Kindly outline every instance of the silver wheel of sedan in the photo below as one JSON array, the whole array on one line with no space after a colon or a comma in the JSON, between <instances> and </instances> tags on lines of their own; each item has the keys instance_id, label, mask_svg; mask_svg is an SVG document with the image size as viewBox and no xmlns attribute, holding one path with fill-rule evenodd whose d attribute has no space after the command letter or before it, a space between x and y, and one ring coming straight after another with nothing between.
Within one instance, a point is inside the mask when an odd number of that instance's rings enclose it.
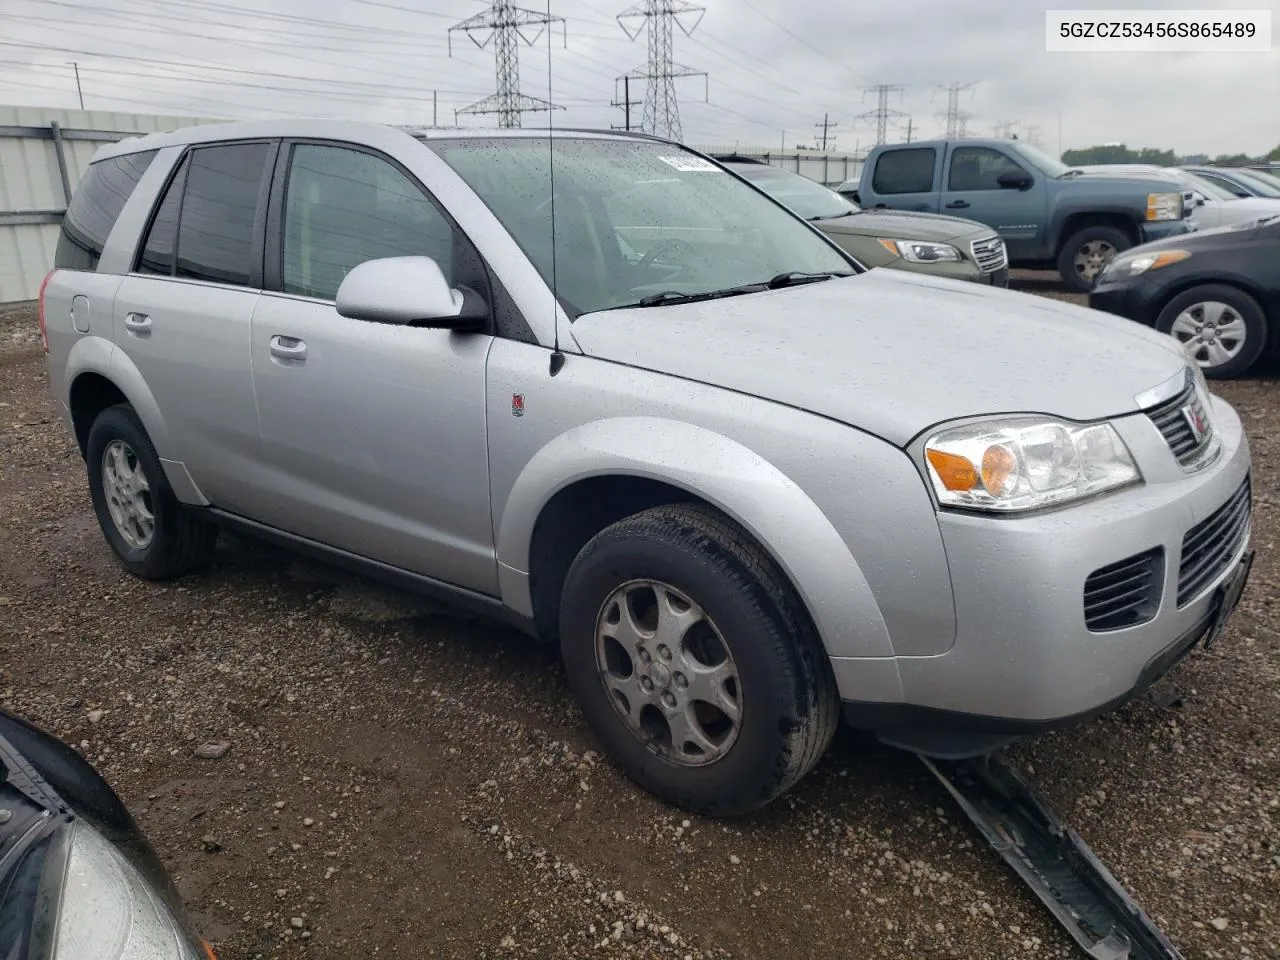
<instances>
[{"instance_id":1,"label":"silver wheel of sedan","mask_svg":"<svg viewBox=\"0 0 1280 960\"><path fill-rule=\"evenodd\" d=\"M665 759L682 766L700 766L715 762L726 754L737 740L742 721L741 689L737 666L717 627L698 604L672 586L655 580L633 580L615 589L599 612L596 628L596 656L599 673L614 706L635 736L655 748Z\"/></svg>"},{"instance_id":2,"label":"silver wheel of sedan","mask_svg":"<svg viewBox=\"0 0 1280 960\"><path fill-rule=\"evenodd\" d=\"M155 524L150 485L142 465L133 449L122 440L114 440L107 445L102 456L102 485L109 513L120 535L130 547L144 551L150 544L154 536Z\"/></svg>"},{"instance_id":3,"label":"silver wheel of sedan","mask_svg":"<svg viewBox=\"0 0 1280 960\"><path fill-rule=\"evenodd\" d=\"M1181 311L1174 319L1169 333L1185 345L1200 366L1207 369L1219 367L1237 357L1245 346L1248 335L1247 326L1242 316L1228 304L1218 301L1211 300L1192 304Z\"/></svg>"}]
</instances>

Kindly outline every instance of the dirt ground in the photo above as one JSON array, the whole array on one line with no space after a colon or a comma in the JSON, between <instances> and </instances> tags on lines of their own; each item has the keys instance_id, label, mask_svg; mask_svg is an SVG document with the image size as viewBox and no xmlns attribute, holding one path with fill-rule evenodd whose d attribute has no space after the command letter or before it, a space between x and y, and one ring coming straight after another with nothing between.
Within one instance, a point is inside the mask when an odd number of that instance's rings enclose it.
<instances>
[{"instance_id":1,"label":"dirt ground","mask_svg":"<svg viewBox=\"0 0 1280 960\"><path fill-rule=\"evenodd\" d=\"M918 761L844 731L821 766L784 800L745 820L716 823L670 810L633 786L595 752L553 653L504 630L469 621L404 594L256 545L225 538L215 569L164 587L133 580L115 564L94 520L79 456L51 403L32 309L0 310L0 701L77 745L118 788L161 853L222 960L259 958L584 957L891 958L976 960L1075 955L1071 943L976 835ZM1229 632L1212 651L1198 651L1148 698L1083 727L1016 747L1013 754L1189 958L1280 958L1280 609L1276 608L1280 376L1274 368L1218 388L1244 415L1256 456L1255 575ZM192 750L209 739L231 742L221 759L200 759ZM1038 293L1052 286L1022 278Z\"/></svg>"}]
</instances>

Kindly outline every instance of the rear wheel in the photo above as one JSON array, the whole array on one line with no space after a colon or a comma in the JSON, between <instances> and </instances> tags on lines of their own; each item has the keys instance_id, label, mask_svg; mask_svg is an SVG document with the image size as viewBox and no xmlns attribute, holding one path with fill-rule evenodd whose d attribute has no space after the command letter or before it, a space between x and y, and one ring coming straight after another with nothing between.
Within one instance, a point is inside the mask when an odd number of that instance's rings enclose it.
<instances>
[{"instance_id":1,"label":"rear wheel","mask_svg":"<svg viewBox=\"0 0 1280 960\"><path fill-rule=\"evenodd\" d=\"M124 403L105 409L92 423L85 452L92 500L103 533L124 567L136 575L151 580L172 579L202 564L213 552L218 530L179 502L169 485L153 445L132 407Z\"/></svg>"},{"instance_id":2,"label":"rear wheel","mask_svg":"<svg viewBox=\"0 0 1280 960\"><path fill-rule=\"evenodd\" d=\"M1157 329L1173 336L1191 353L1207 377L1217 379L1236 377L1246 372L1262 354L1268 337L1268 324L1264 313L1256 300L1238 288L1220 284L1206 284L1183 292L1171 300L1160 313L1156 323Z\"/></svg>"},{"instance_id":3,"label":"rear wheel","mask_svg":"<svg viewBox=\"0 0 1280 960\"><path fill-rule=\"evenodd\" d=\"M1083 228L1070 236L1060 250L1057 265L1063 283L1071 292L1084 293L1092 289L1100 273L1117 254L1132 247L1132 241L1123 231L1115 227L1098 225Z\"/></svg>"},{"instance_id":4,"label":"rear wheel","mask_svg":"<svg viewBox=\"0 0 1280 960\"><path fill-rule=\"evenodd\" d=\"M588 720L603 745L633 779L668 802L710 815L742 814L767 804L806 774L826 750L838 721L839 704L828 660L806 613L773 560L736 525L709 507L673 504L648 510L607 527L584 547L568 572L561 606L561 643L568 676Z\"/></svg>"}]
</instances>

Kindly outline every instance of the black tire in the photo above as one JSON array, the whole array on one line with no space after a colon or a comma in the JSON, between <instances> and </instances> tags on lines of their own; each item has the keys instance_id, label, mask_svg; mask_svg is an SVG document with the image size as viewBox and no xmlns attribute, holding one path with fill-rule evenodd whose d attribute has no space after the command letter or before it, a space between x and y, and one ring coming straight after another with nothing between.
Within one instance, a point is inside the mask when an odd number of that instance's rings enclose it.
<instances>
[{"instance_id":1,"label":"black tire","mask_svg":"<svg viewBox=\"0 0 1280 960\"><path fill-rule=\"evenodd\" d=\"M711 816L741 815L766 805L808 773L825 752L838 724L840 704L828 658L803 605L772 558L738 526L711 507L681 503L653 508L615 523L594 537L580 552L567 574L560 614L562 652L570 683L597 738L631 778L666 802ZM701 607L717 628L736 665L741 721L735 738L722 757L702 766L687 766L674 761L658 746L635 733L616 707L596 661L596 627L606 601L623 584L648 578L670 585Z\"/></svg>"},{"instance_id":2,"label":"black tire","mask_svg":"<svg viewBox=\"0 0 1280 960\"><path fill-rule=\"evenodd\" d=\"M1094 286L1097 274L1087 276L1078 271L1075 264L1075 257L1086 245L1095 242L1109 244L1114 250L1113 256L1133 247L1133 240L1122 230L1112 226L1097 225L1083 228L1071 235L1063 244L1057 260L1057 268L1063 283L1069 292L1086 293Z\"/></svg>"},{"instance_id":3,"label":"black tire","mask_svg":"<svg viewBox=\"0 0 1280 960\"><path fill-rule=\"evenodd\" d=\"M1236 355L1225 362L1212 366L1200 365L1207 378L1224 379L1240 376L1252 367L1265 350L1269 334L1269 328L1265 313L1255 299L1245 292L1233 286L1222 284L1205 284L1183 291L1168 302L1157 317L1156 328L1162 332L1172 335L1181 342L1188 343L1191 339L1173 331L1173 326L1179 315L1199 304L1210 302L1224 303L1239 315L1245 326L1244 341Z\"/></svg>"},{"instance_id":4,"label":"black tire","mask_svg":"<svg viewBox=\"0 0 1280 960\"><path fill-rule=\"evenodd\" d=\"M87 470L93 506L104 535L123 566L133 574L149 580L169 580L186 573L207 561L215 548L218 529L178 501L167 481L156 451L133 408L127 404L118 404L101 412L91 426L86 449ZM153 534L143 548L129 543L112 517L104 484L104 453L116 441L123 443L132 454L149 487L149 506L154 519Z\"/></svg>"}]
</instances>

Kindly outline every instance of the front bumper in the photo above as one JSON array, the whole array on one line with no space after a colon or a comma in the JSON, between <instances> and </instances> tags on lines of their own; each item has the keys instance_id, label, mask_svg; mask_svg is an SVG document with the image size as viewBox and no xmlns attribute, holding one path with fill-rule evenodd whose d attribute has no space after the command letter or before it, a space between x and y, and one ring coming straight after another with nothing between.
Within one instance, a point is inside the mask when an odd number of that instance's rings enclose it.
<instances>
[{"instance_id":1,"label":"front bumper","mask_svg":"<svg viewBox=\"0 0 1280 960\"><path fill-rule=\"evenodd\" d=\"M1215 612L1218 591L1248 547L1248 530L1230 562L1180 608L1176 602L1183 535L1233 497L1250 473L1250 452L1239 418L1228 404L1214 397L1213 418L1223 449L1215 463L1194 474L1185 473L1150 418L1140 413L1114 421L1144 472L1144 484L1066 508L1023 517L991 517L945 512L938 515L954 590L957 634L951 650L933 657L890 657L901 694L891 700L883 695L891 676L885 659L833 658L832 663L851 724L892 734L885 739L911 739L903 731L968 731L992 736L1021 734L1065 725L1122 703L1171 668L1205 631ZM1084 583L1093 571L1156 547L1164 549L1163 587L1155 616L1146 623L1107 632L1091 632L1084 621Z\"/></svg>"},{"instance_id":2,"label":"front bumper","mask_svg":"<svg viewBox=\"0 0 1280 960\"><path fill-rule=\"evenodd\" d=\"M1088 307L1112 314L1153 327L1158 313L1161 290L1168 290L1167 284L1155 284L1146 274L1137 277L1103 282L1094 287L1089 294Z\"/></svg>"}]
</instances>

